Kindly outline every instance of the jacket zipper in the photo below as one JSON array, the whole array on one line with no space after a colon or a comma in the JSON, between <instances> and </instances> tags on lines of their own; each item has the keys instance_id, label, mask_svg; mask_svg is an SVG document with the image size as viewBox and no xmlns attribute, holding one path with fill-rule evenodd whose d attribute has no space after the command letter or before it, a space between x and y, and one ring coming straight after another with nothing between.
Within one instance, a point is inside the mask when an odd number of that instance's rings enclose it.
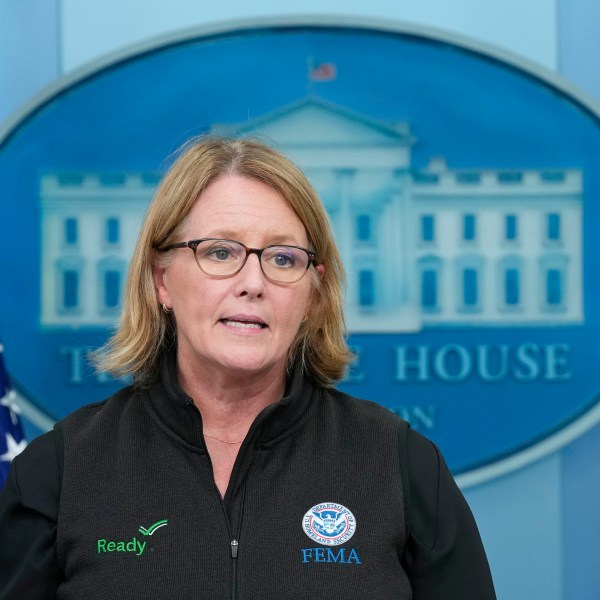
<instances>
[{"instance_id":1,"label":"jacket zipper","mask_svg":"<svg viewBox=\"0 0 600 600\"><path fill-rule=\"evenodd\" d=\"M238 591L237 590L237 561L239 544L238 539L234 538L232 534L230 520L225 505L224 500L214 480L214 472L211 458L205 443L202 442L204 451L208 460L213 481L213 488L218 502L221 508L226 527L229 544L229 555L232 563L231 570L230 600L237 600ZM238 527L238 533L237 538L241 529L241 524L243 513L243 503L245 499L245 483L244 481L242 501L242 505ZM188 397L187 404L200 418L200 414L192 399Z\"/></svg>"},{"instance_id":2,"label":"jacket zipper","mask_svg":"<svg viewBox=\"0 0 600 600\"><path fill-rule=\"evenodd\" d=\"M243 503L245 499L245 494L242 495L242 505L238 527L237 538L233 538L230 520L226 510L224 501L215 483L214 485L214 490L222 510L223 516L226 526L229 543L229 554L231 561L231 575L230 596L230 600L237 600L238 593L237 586L237 561L239 545L239 533L241 529L241 525L243 513ZM207 455L212 472L212 462L207 451ZM245 491L245 482L244 484L244 493Z\"/></svg>"},{"instance_id":3,"label":"jacket zipper","mask_svg":"<svg viewBox=\"0 0 600 600\"><path fill-rule=\"evenodd\" d=\"M231 550L232 566L231 596L231 600L237 600L237 561L238 547L239 543L236 539L232 539L230 546Z\"/></svg>"},{"instance_id":4,"label":"jacket zipper","mask_svg":"<svg viewBox=\"0 0 600 600\"><path fill-rule=\"evenodd\" d=\"M240 505L236 536L235 539L232 534L230 520L221 494L215 483L214 484L214 489L221 507L226 525L229 542L229 552L232 564L231 573L230 600L238 600L237 570L237 561L239 550L239 541L242 525L244 513L247 476L247 472L242 485ZM211 458L205 443L203 441L204 450L208 459L214 482L214 473ZM191 398L188 398L188 406L193 407L198 415L200 415ZM239 453L236 462L241 459ZM247 453L248 447L242 449Z\"/></svg>"},{"instance_id":5,"label":"jacket zipper","mask_svg":"<svg viewBox=\"0 0 600 600\"><path fill-rule=\"evenodd\" d=\"M222 510L223 516L226 526L229 543L229 554L231 561L231 573L230 600L237 600L238 596L237 571L237 561L239 550L239 541L243 520L245 504L246 486L246 478L242 484L240 505L236 536L234 537L232 533L231 524L225 505L224 501L216 484L213 485L214 491ZM210 456L205 446L206 455L212 472L213 468Z\"/></svg>"},{"instance_id":6,"label":"jacket zipper","mask_svg":"<svg viewBox=\"0 0 600 600\"><path fill-rule=\"evenodd\" d=\"M239 549L239 543L244 514L247 477L247 474L242 483L241 497L237 527L236 538L231 540L230 545L232 564L232 575L231 596L231 600L237 600L238 596L237 573L237 561Z\"/></svg>"}]
</instances>

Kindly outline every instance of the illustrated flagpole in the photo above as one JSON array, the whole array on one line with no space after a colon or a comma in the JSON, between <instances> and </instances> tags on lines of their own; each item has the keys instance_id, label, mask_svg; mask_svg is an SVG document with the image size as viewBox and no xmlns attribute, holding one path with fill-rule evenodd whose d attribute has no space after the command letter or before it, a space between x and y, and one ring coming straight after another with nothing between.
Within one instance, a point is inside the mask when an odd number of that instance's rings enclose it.
<instances>
[{"instance_id":1,"label":"illustrated flagpole","mask_svg":"<svg viewBox=\"0 0 600 600\"><path fill-rule=\"evenodd\" d=\"M312 78L312 74L314 70L314 60L312 56L308 56L307 59L307 71L306 75L307 79L307 95L311 97L314 93L314 81Z\"/></svg>"}]
</instances>

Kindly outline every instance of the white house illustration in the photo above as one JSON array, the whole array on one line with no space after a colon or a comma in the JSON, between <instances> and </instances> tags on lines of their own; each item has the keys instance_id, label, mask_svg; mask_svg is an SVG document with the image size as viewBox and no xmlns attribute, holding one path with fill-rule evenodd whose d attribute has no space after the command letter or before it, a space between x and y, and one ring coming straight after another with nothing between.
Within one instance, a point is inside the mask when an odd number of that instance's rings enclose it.
<instances>
[{"instance_id":1,"label":"white house illustration","mask_svg":"<svg viewBox=\"0 0 600 600\"><path fill-rule=\"evenodd\" d=\"M41 205L42 254L41 259L41 323L46 326L91 327L107 327L115 324L120 310L127 267L134 247L142 218L158 183L158 176L145 174L52 173L42 176L40 189Z\"/></svg>"},{"instance_id":2,"label":"white house illustration","mask_svg":"<svg viewBox=\"0 0 600 600\"><path fill-rule=\"evenodd\" d=\"M347 272L346 314L350 333L415 331L434 326L540 326L582 323L582 174L578 169L550 170L451 170L441 157L433 157L425 169L413 169L410 152L415 140L406 123L383 123L316 98L310 97L242 125L214 125L214 133L261 136L292 157L308 175L326 205ZM97 174L48 174L41 181L43 247L42 274L42 324L80 327L113 324L120 306L123 278L141 217L157 183L150 176L126 175L109 180Z\"/></svg>"}]
</instances>

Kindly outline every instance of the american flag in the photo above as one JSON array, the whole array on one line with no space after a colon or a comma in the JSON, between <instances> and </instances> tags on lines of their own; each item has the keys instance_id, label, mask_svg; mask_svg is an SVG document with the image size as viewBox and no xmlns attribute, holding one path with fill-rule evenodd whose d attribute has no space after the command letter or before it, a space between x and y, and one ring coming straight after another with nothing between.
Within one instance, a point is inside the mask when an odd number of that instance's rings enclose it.
<instances>
[{"instance_id":1,"label":"american flag","mask_svg":"<svg viewBox=\"0 0 600 600\"><path fill-rule=\"evenodd\" d=\"M4 365L3 354L3 347L0 342L0 488L3 486L7 478L12 460L16 456L24 449L27 443L25 439L19 418L20 410L16 403L16 393L12 388Z\"/></svg>"},{"instance_id":2,"label":"american flag","mask_svg":"<svg viewBox=\"0 0 600 600\"><path fill-rule=\"evenodd\" d=\"M309 80L315 82L320 82L331 81L335 79L337 75L337 71L335 63L321 63L316 65L310 65L309 70Z\"/></svg>"}]
</instances>

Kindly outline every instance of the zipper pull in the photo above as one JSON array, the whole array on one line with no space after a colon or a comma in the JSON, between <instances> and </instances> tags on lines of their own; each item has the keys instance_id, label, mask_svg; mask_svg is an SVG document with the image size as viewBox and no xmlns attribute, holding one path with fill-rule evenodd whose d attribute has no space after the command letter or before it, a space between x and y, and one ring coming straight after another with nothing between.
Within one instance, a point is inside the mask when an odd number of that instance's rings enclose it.
<instances>
[{"instance_id":1,"label":"zipper pull","mask_svg":"<svg viewBox=\"0 0 600 600\"><path fill-rule=\"evenodd\" d=\"M236 559L238 555L238 547L239 545L238 541L234 539L234 540L231 541L231 558Z\"/></svg>"}]
</instances>

